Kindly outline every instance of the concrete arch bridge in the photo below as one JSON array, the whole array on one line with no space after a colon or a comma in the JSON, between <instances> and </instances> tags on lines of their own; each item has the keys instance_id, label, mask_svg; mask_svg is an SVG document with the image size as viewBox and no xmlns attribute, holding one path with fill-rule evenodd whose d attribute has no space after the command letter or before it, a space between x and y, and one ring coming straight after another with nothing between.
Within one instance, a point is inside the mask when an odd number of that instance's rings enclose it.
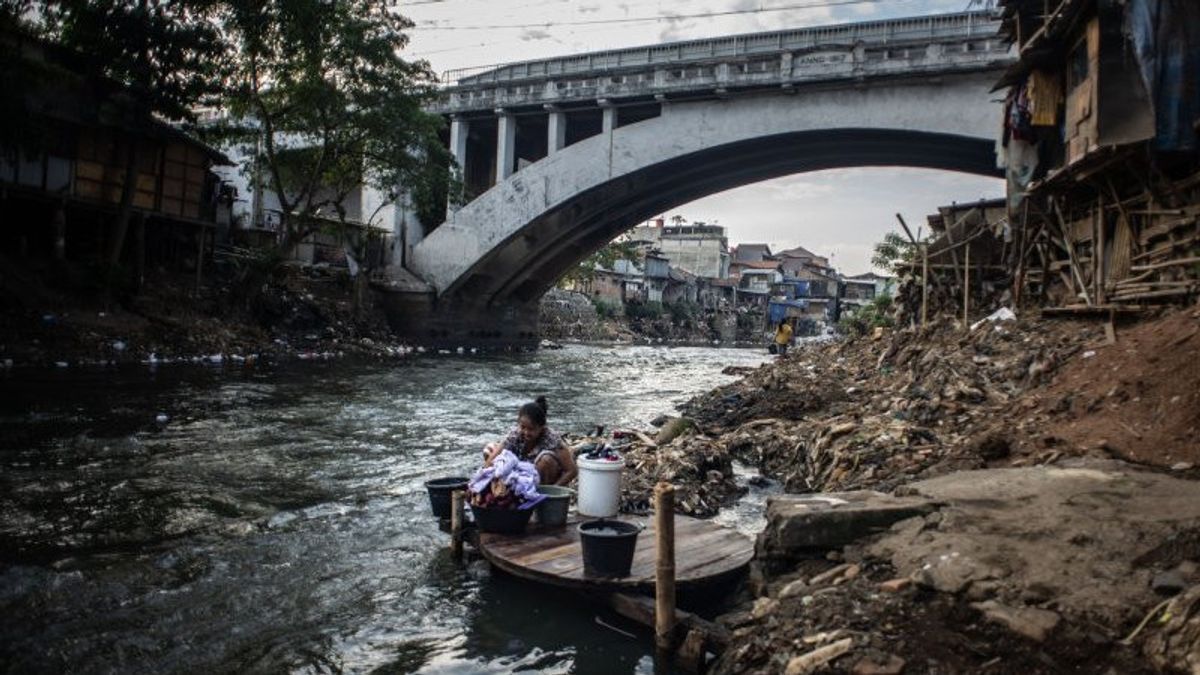
<instances>
[{"instance_id":1,"label":"concrete arch bridge","mask_svg":"<svg viewBox=\"0 0 1200 675\"><path fill-rule=\"evenodd\" d=\"M996 34L997 24L985 13L961 13L720 38L506 65L476 73L455 73L438 110L450 117L450 144L472 199L431 230L409 227L406 267L430 285L431 292L391 294L390 305L396 328L416 327L412 337L422 342L458 345L528 343L536 339L537 301L566 271L626 229L663 211L720 191L794 173L844 167L879 166L924 167L998 176L996 147L1001 128L1001 107L990 92L999 72L1012 61L1008 46Z\"/></svg>"}]
</instances>

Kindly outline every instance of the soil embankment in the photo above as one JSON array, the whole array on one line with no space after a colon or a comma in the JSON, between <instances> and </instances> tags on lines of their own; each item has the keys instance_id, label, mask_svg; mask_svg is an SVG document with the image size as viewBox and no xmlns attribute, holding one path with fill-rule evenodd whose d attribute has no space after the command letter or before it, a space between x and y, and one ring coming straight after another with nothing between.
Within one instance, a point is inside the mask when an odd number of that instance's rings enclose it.
<instances>
[{"instance_id":1,"label":"soil embankment","mask_svg":"<svg viewBox=\"0 0 1200 675\"><path fill-rule=\"evenodd\" d=\"M585 294L552 288L540 301L539 333L542 338L561 341L705 345L712 344L765 346L768 332L764 328L761 308L707 309L693 303L664 304L660 303L632 304L620 313L608 306L596 304Z\"/></svg>"},{"instance_id":2,"label":"soil embankment","mask_svg":"<svg viewBox=\"0 0 1200 675\"><path fill-rule=\"evenodd\" d=\"M222 362L348 357L393 358L410 352L391 333L381 312L367 304L357 309L352 305L353 283L342 271L283 267L254 289L246 289L233 274L209 274L198 284L194 274L154 273L147 278L141 290L103 293L93 274L81 269L63 268L56 274L6 264L0 283L0 363L6 367L40 366L61 367L117 365L124 363Z\"/></svg>"},{"instance_id":3,"label":"soil embankment","mask_svg":"<svg viewBox=\"0 0 1200 675\"><path fill-rule=\"evenodd\" d=\"M1195 672L1200 665L1200 526L1200 472L1195 469L1200 412L1195 355L1200 347L1200 311L1186 308L1117 329L1115 344L1093 320L1031 320L984 322L971 332L949 322L852 341L807 346L685 405L683 431L674 438L639 436L626 452L635 476L627 487L626 502L636 503L656 480L675 481L685 512L704 516L739 494L728 472L734 458L755 465L792 494L773 499L745 605L723 618L735 638L717 665L717 672L997 673L1114 672ZM898 509L893 500L918 500L921 510ZM814 503L801 495L825 495Z\"/></svg>"}]
</instances>

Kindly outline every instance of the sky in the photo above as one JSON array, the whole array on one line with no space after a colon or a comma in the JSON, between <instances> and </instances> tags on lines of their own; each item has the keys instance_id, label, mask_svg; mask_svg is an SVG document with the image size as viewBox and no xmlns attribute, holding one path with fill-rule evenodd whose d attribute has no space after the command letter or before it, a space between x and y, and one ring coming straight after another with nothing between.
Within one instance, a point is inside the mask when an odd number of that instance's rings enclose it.
<instances>
[{"instance_id":1,"label":"sky","mask_svg":"<svg viewBox=\"0 0 1200 675\"><path fill-rule=\"evenodd\" d=\"M414 22L407 57L425 59L438 72L586 52L753 32L966 10L971 0L569 0L414 0L396 3L399 11ZM935 170L884 167L827 170L793 175L714 194L663 214L725 226L731 243L768 243L776 251L800 245L830 258L834 266L847 275L869 271L872 246L888 231L899 228L894 214L901 213L914 229L941 205L1001 196L1005 185L998 179Z\"/></svg>"}]
</instances>

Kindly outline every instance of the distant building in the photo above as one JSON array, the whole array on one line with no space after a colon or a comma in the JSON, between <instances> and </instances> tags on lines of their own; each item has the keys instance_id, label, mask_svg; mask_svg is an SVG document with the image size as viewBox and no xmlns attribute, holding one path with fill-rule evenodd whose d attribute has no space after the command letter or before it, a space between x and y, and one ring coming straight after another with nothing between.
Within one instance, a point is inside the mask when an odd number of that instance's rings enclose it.
<instances>
[{"instance_id":1,"label":"distant building","mask_svg":"<svg viewBox=\"0 0 1200 675\"><path fill-rule=\"evenodd\" d=\"M658 230L658 250L670 260L671 265L686 271L699 277L714 278L725 278L729 276L730 255L725 229L720 226L695 223L690 225L670 226L659 228L637 228L633 235L638 238L651 236L655 233L644 230Z\"/></svg>"},{"instance_id":2,"label":"distant building","mask_svg":"<svg viewBox=\"0 0 1200 675\"><path fill-rule=\"evenodd\" d=\"M765 244L759 244L743 243L734 248L732 255L733 262L760 262L773 259L769 245Z\"/></svg>"},{"instance_id":3,"label":"distant building","mask_svg":"<svg viewBox=\"0 0 1200 675\"><path fill-rule=\"evenodd\" d=\"M778 252L775 256L780 262L785 275L800 276L798 272L804 268L826 276L834 276L834 271L826 257L818 255L802 247L798 247Z\"/></svg>"},{"instance_id":4,"label":"distant building","mask_svg":"<svg viewBox=\"0 0 1200 675\"><path fill-rule=\"evenodd\" d=\"M874 297L889 296L893 295L895 290L896 281L895 277L885 276L877 274L873 272L868 272L863 274L848 276L846 280L869 280L874 284L875 288Z\"/></svg>"},{"instance_id":5,"label":"distant building","mask_svg":"<svg viewBox=\"0 0 1200 675\"><path fill-rule=\"evenodd\" d=\"M649 253L644 258L643 262L645 291L645 300L651 302L664 302L664 294L671 277L670 264L669 259L659 253Z\"/></svg>"},{"instance_id":6,"label":"distant building","mask_svg":"<svg viewBox=\"0 0 1200 675\"><path fill-rule=\"evenodd\" d=\"M783 276L778 261L761 261L757 262L736 262L731 264L732 275L739 280L738 289L758 293L768 294L773 284L783 281Z\"/></svg>"}]
</instances>

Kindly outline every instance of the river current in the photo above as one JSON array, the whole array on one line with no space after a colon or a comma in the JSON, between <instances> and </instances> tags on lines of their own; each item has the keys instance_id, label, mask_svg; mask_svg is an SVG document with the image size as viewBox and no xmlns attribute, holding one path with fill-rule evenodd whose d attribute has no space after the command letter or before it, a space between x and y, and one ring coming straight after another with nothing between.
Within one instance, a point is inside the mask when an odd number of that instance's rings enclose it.
<instances>
[{"instance_id":1,"label":"river current","mask_svg":"<svg viewBox=\"0 0 1200 675\"><path fill-rule=\"evenodd\" d=\"M727 365L756 366L767 357L761 350L569 346L562 350L503 356L425 356L398 364L357 364L338 361L249 370L187 367L93 371L14 371L0 376L0 659L6 672L423 673L530 672L627 673L652 671L650 642L604 627L618 620L573 596L461 567L450 560L421 484L431 478L474 470L480 448L512 427L518 405L542 393L550 400L550 424L560 431L583 432L596 425L641 427L691 396L734 379L720 373ZM736 509L721 518L738 525Z\"/></svg>"}]
</instances>

